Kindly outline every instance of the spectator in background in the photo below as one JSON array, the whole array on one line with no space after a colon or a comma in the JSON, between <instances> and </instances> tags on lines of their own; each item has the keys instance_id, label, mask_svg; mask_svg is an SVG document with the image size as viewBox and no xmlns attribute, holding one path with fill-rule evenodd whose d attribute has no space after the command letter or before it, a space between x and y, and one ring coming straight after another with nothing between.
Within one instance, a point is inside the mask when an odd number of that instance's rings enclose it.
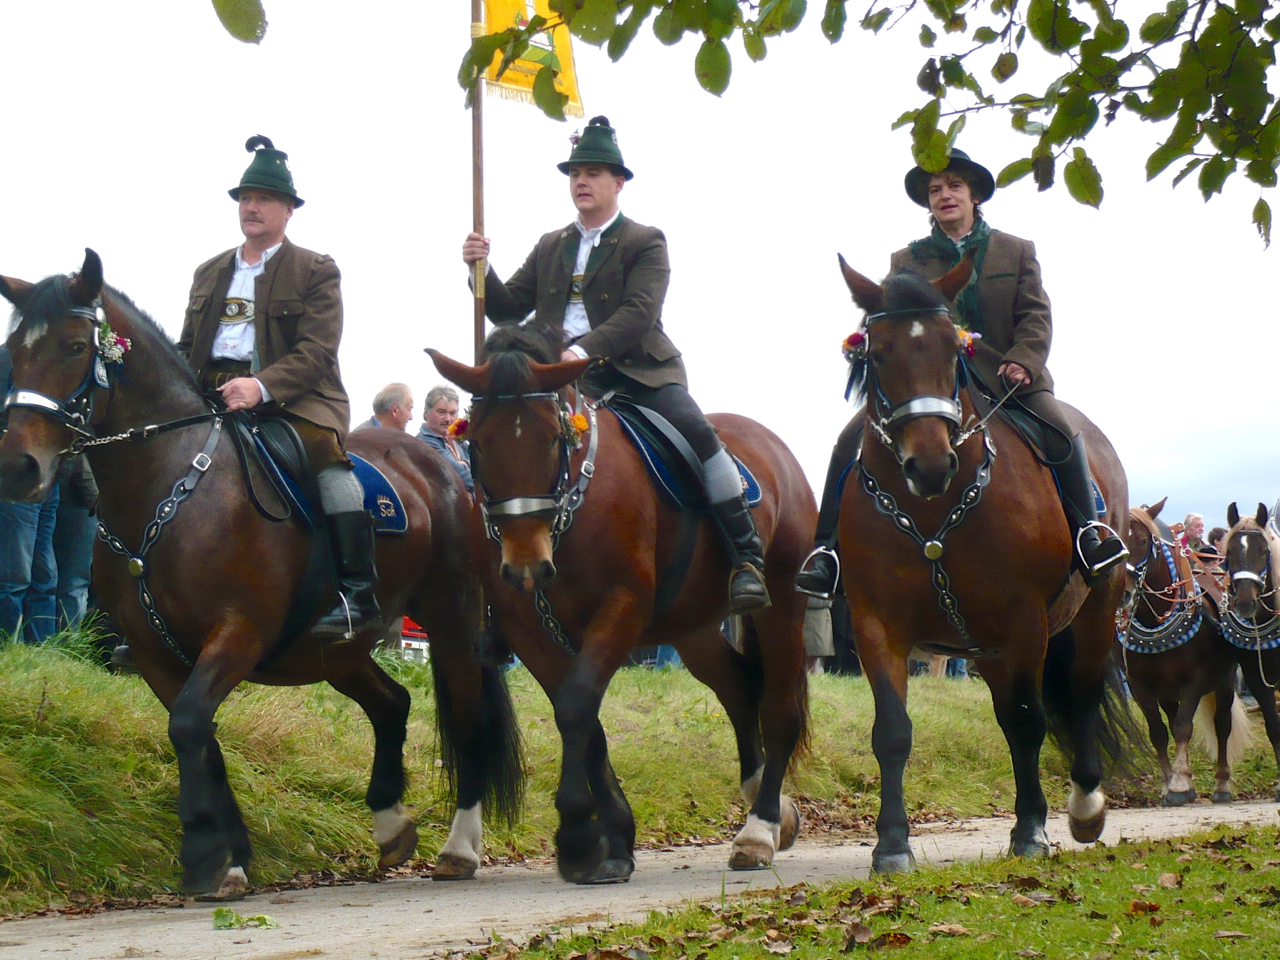
<instances>
[{"instance_id":1,"label":"spectator in background","mask_svg":"<svg viewBox=\"0 0 1280 960\"><path fill-rule=\"evenodd\" d=\"M1202 552L1206 546L1203 539L1205 528L1203 516L1196 513L1188 513L1184 519L1180 542L1184 547L1193 552Z\"/></svg>"},{"instance_id":2,"label":"spectator in background","mask_svg":"<svg viewBox=\"0 0 1280 960\"><path fill-rule=\"evenodd\" d=\"M1228 532L1224 527L1215 527L1210 530L1207 540L1215 553L1220 557L1225 556L1226 539Z\"/></svg>"},{"instance_id":3,"label":"spectator in background","mask_svg":"<svg viewBox=\"0 0 1280 960\"><path fill-rule=\"evenodd\" d=\"M56 628L57 617L56 596L58 577L52 542L58 507L59 489L55 482L43 503L13 503L0 500L0 634L32 644L43 643ZM0 342L0 395L7 396L12 389L12 363L8 347ZM0 408L0 434L7 428L7 416Z\"/></svg>"},{"instance_id":4,"label":"spectator in background","mask_svg":"<svg viewBox=\"0 0 1280 960\"><path fill-rule=\"evenodd\" d=\"M380 390L373 400L373 417L353 428L357 430L374 427L382 427L405 432L408 422L412 419L413 397L409 386L402 383L391 383Z\"/></svg>"},{"instance_id":5,"label":"spectator in background","mask_svg":"<svg viewBox=\"0 0 1280 960\"><path fill-rule=\"evenodd\" d=\"M59 501L52 543L58 573L56 595L59 628L75 628L83 618L87 608L94 543L97 525L95 519L98 497L98 489L86 455L82 453L63 462L56 476L59 488Z\"/></svg>"},{"instance_id":6,"label":"spectator in background","mask_svg":"<svg viewBox=\"0 0 1280 960\"><path fill-rule=\"evenodd\" d=\"M469 493L474 491L474 480L472 476L468 443L449 436L449 428L458 418L460 403L458 393L451 386L437 385L428 392L424 405L423 422L417 436L437 450L457 471Z\"/></svg>"}]
</instances>

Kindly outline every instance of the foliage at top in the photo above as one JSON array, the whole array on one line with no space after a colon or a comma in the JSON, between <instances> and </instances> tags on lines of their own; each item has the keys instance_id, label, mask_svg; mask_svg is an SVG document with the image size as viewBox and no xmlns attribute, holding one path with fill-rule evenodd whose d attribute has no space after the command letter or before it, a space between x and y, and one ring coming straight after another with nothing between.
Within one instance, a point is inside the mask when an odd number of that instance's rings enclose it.
<instances>
[{"instance_id":1,"label":"foliage at top","mask_svg":"<svg viewBox=\"0 0 1280 960\"><path fill-rule=\"evenodd\" d=\"M260 43L265 35L267 24L265 12L260 0L212 0L213 7L221 23L231 36L246 43Z\"/></svg>"},{"instance_id":2,"label":"foliage at top","mask_svg":"<svg viewBox=\"0 0 1280 960\"><path fill-rule=\"evenodd\" d=\"M902 114L894 128L910 126L913 158L925 169L941 170L969 112L993 109L1007 113L1014 129L1030 138L1027 155L999 171L1001 187L1031 175L1041 191L1054 185L1059 169L1070 196L1096 208L1103 199L1102 176L1083 146L1100 122L1109 126L1122 110L1150 122L1172 121L1165 138L1145 161L1149 181L1180 162L1173 186L1192 175L1206 201L1221 191L1227 179L1238 173L1262 188L1276 186L1280 155L1280 109L1267 81L1280 33L1280 3L1269 0L1170 0L1162 11L1124 18L1119 0L870 0L859 24L865 30L916 29L925 54L915 79L927 100ZM769 43L800 26L811 4L801 0L551 0L560 19L475 40L458 79L464 84L501 49L506 58L538 30L564 23L582 41L606 48L611 60L620 59L646 22L662 44L676 44L686 33L703 37L694 59L694 74L703 88L719 97L733 76L729 40L738 35L751 61L765 60ZM1012 91L1009 86L1027 57L1062 66L1043 90ZM834 44L845 35L849 0L815 0L825 37ZM1268 202L1260 197L1252 215L1262 239L1269 244L1272 215Z\"/></svg>"}]
</instances>

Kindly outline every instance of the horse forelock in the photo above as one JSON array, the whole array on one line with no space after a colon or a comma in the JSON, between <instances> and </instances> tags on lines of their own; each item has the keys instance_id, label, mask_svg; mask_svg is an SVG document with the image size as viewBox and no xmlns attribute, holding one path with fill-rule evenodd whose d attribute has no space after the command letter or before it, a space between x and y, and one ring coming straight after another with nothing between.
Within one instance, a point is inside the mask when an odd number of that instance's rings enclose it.
<instances>
[{"instance_id":1,"label":"horse forelock","mask_svg":"<svg viewBox=\"0 0 1280 960\"><path fill-rule=\"evenodd\" d=\"M45 334L51 320L66 315L72 306L69 278L64 275L52 275L34 284L12 311L7 335L12 336L21 329L24 335L26 345L30 346Z\"/></svg>"},{"instance_id":2,"label":"horse forelock","mask_svg":"<svg viewBox=\"0 0 1280 960\"><path fill-rule=\"evenodd\" d=\"M489 361L489 380L488 393L493 396L519 395L537 390L529 362L551 364L559 362L563 347L563 333L544 324L528 323L524 324L505 324L495 329L486 340L482 358Z\"/></svg>"},{"instance_id":3,"label":"horse forelock","mask_svg":"<svg viewBox=\"0 0 1280 960\"><path fill-rule=\"evenodd\" d=\"M903 313L915 310L926 311L949 307L948 302L940 290L922 276L910 270L891 275L884 283L884 300L882 309L891 313Z\"/></svg>"},{"instance_id":4,"label":"horse forelock","mask_svg":"<svg viewBox=\"0 0 1280 960\"><path fill-rule=\"evenodd\" d=\"M1252 515L1241 518L1227 533L1226 542L1229 546L1232 539L1240 534L1256 533L1262 536L1267 547L1271 563L1271 575L1275 584L1280 576L1280 535L1270 525L1260 526Z\"/></svg>"}]
</instances>

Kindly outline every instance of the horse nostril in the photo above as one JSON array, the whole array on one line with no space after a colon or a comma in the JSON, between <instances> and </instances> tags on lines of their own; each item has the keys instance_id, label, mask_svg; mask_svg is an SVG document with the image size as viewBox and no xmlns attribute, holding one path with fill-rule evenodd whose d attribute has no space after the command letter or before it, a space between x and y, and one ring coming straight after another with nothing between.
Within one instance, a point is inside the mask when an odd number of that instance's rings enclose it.
<instances>
[{"instance_id":1,"label":"horse nostril","mask_svg":"<svg viewBox=\"0 0 1280 960\"><path fill-rule=\"evenodd\" d=\"M953 451L951 451L948 456L949 468L949 474L953 476L958 470L959 463L958 462L958 455Z\"/></svg>"}]
</instances>

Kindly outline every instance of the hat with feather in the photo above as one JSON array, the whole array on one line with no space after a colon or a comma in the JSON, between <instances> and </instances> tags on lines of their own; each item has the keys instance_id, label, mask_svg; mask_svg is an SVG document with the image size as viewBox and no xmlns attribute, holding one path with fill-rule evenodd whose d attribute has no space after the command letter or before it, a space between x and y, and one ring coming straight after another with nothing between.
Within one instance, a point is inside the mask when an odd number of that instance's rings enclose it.
<instances>
[{"instance_id":1,"label":"hat with feather","mask_svg":"<svg viewBox=\"0 0 1280 960\"><path fill-rule=\"evenodd\" d=\"M569 174L571 165L578 164L597 164L608 165L628 181L634 177L633 172L625 166L618 144L616 132L606 116L596 116L591 119L586 129L580 136L574 135L577 139L571 138L573 145L570 158L556 166L563 174Z\"/></svg>"},{"instance_id":2,"label":"hat with feather","mask_svg":"<svg viewBox=\"0 0 1280 960\"><path fill-rule=\"evenodd\" d=\"M239 200L241 190L245 188L255 188L269 191L283 196L293 201L294 208L300 207L305 203L296 193L286 153L275 148L271 140L264 136L259 135L249 138L244 148L253 155L250 165L245 171L238 186L228 191L232 199Z\"/></svg>"}]
</instances>

